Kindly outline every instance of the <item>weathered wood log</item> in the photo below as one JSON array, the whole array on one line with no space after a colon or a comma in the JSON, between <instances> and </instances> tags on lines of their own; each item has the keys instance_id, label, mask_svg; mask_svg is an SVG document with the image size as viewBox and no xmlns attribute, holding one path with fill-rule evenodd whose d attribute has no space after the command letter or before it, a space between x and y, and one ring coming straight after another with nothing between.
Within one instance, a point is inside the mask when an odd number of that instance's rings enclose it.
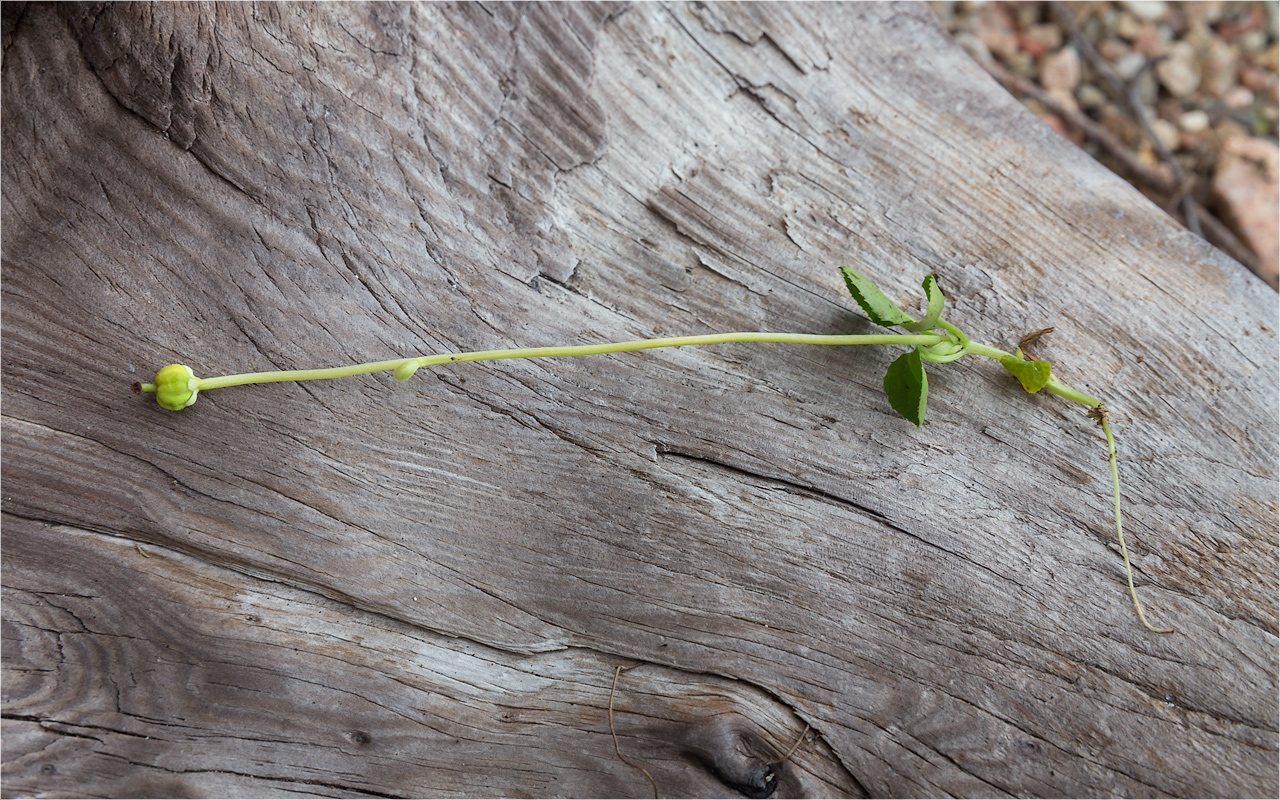
<instances>
[{"instance_id":1,"label":"weathered wood log","mask_svg":"<svg viewBox=\"0 0 1280 800\"><path fill-rule=\"evenodd\" d=\"M662 794L1276 796L1277 788L1277 296L1039 123L946 39L919 5L17 5L3 6L4 793L11 795L647 796L649 781L615 756L608 711L615 668L623 666L612 715L622 753L651 772ZM1150 615L1179 633L1151 635L1134 617L1111 524L1109 478L1099 431L1066 401L1026 394L994 365L965 361L934 371L931 417L920 431L893 414L878 387L888 351L745 344L599 357L433 368L400 385L387 375L220 390L173 414L127 389L175 360L203 374L323 366L422 353L738 330L869 332L841 287L839 264L852 263L904 298L932 271L952 298L951 318L977 338L1010 347L1029 329L1056 327L1035 349L1065 380L1105 399L1119 428L1130 551Z\"/></svg>"}]
</instances>

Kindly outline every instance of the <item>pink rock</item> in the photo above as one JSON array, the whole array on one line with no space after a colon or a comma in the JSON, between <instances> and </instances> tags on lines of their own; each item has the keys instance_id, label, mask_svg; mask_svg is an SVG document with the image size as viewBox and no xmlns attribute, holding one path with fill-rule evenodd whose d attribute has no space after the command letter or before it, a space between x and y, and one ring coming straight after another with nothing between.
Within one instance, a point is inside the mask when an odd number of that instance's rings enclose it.
<instances>
[{"instance_id":1,"label":"pink rock","mask_svg":"<svg viewBox=\"0 0 1280 800\"><path fill-rule=\"evenodd\" d=\"M1199 87L1201 77L1199 68L1196 62L1196 56L1193 46L1181 41L1169 46L1169 58L1157 64L1156 71L1162 85L1175 97L1187 97Z\"/></svg>"},{"instance_id":2,"label":"pink rock","mask_svg":"<svg viewBox=\"0 0 1280 800\"><path fill-rule=\"evenodd\" d=\"M1042 57L1048 53L1062 47L1062 32L1056 25L1046 24L1032 26L1018 35L1019 44L1022 50L1037 58Z\"/></svg>"},{"instance_id":3,"label":"pink rock","mask_svg":"<svg viewBox=\"0 0 1280 800\"><path fill-rule=\"evenodd\" d=\"M1207 48L1201 60L1201 89L1212 96L1221 98L1234 86L1239 66L1238 50L1233 46L1221 40L1214 40Z\"/></svg>"},{"instance_id":4,"label":"pink rock","mask_svg":"<svg viewBox=\"0 0 1280 800\"><path fill-rule=\"evenodd\" d=\"M1236 110L1253 105L1255 101L1255 96L1253 91L1243 86L1234 86L1224 93L1222 99L1225 106L1230 109Z\"/></svg>"},{"instance_id":5,"label":"pink rock","mask_svg":"<svg viewBox=\"0 0 1280 800\"><path fill-rule=\"evenodd\" d=\"M989 50L1000 59L1005 60L1019 51L1018 39L1009 10L1002 4L989 4L982 7L976 20L978 27L977 33Z\"/></svg>"},{"instance_id":6,"label":"pink rock","mask_svg":"<svg viewBox=\"0 0 1280 800\"><path fill-rule=\"evenodd\" d=\"M1148 58L1156 58L1166 54L1166 44L1159 31L1153 26L1145 26L1133 41L1133 51L1139 53Z\"/></svg>"},{"instance_id":7,"label":"pink rock","mask_svg":"<svg viewBox=\"0 0 1280 800\"><path fill-rule=\"evenodd\" d=\"M1079 56L1073 48L1066 47L1046 57L1041 66L1041 83L1047 91L1059 90L1072 91L1079 85L1082 75L1081 64Z\"/></svg>"},{"instance_id":8,"label":"pink rock","mask_svg":"<svg viewBox=\"0 0 1280 800\"><path fill-rule=\"evenodd\" d=\"M1224 220L1259 258L1259 275L1275 288L1280 277L1280 150L1277 145L1261 138L1240 136L1227 139L1218 158L1212 183L1214 202Z\"/></svg>"}]
</instances>

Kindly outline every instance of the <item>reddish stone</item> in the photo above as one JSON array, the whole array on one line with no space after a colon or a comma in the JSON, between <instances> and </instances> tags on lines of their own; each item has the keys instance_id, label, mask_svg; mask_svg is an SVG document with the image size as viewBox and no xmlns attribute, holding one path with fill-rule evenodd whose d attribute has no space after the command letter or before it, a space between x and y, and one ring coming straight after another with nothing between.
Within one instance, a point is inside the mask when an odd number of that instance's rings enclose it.
<instances>
[{"instance_id":1,"label":"reddish stone","mask_svg":"<svg viewBox=\"0 0 1280 800\"><path fill-rule=\"evenodd\" d=\"M1041 65L1041 83L1047 91L1059 90L1072 91L1079 85L1082 75L1081 61L1077 52L1072 47L1066 47L1045 58Z\"/></svg>"},{"instance_id":2,"label":"reddish stone","mask_svg":"<svg viewBox=\"0 0 1280 800\"><path fill-rule=\"evenodd\" d=\"M1268 140L1254 137L1234 137L1224 142L1214 173L1212 188L1215 204L1224 220L1258 257L1260 276L1274 287L1280 274L1280 149Z\"/></svg>"}]
</instances>

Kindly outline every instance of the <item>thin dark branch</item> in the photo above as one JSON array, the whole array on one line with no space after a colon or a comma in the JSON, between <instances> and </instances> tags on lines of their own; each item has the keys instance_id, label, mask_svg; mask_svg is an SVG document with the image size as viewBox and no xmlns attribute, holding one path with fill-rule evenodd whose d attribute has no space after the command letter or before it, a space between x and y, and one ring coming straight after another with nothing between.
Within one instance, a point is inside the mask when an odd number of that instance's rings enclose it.
<instances>
[{"instance_id":1,"label":"thin dark branch","mask_svg":"<svg viewBox=\"0 0 1280 800\"><path fill-rule=\"evenodd\" d=\"M1033 99L1096 142L1109 154L1122 162L1135 179L1161 193L1174 193L1179 186L1169 173L1154 169L1138 161L1129 147L1087 115L1057 100L1035 83L1027 79L1014 75L998 63L993 62L983 65L992 76L1013 93Z\"/></svg>"}]
</instances>

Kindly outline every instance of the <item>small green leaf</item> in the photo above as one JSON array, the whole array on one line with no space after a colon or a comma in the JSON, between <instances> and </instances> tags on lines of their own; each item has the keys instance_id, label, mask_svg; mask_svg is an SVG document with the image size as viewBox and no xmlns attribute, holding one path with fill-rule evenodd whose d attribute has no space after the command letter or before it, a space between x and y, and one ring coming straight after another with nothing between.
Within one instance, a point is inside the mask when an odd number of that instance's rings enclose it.
<instances>
[{"instance_id":1,"label":"small green leaf","mask_svg":"<svg viewBox=\"0 0 1280 800\"><path fill-rule=\"evenodd\" d=\"M903 417L918 427L922 425L925 415L928 390L928 381L921 358L917 350L913 349L895 360L889 367L884 377L884 388L892 408Z\"/></svg>"},{"instance_id":2,"label":"small green leaf","mask_svg":"<svg viewBox=\"0 0 1280 800\"><path fill-rule=\"evenodd\" d=\"M902 326L908 330L914 332L930 331L937 327L945 301L945 297L934 276L930 274L925 277L922 284L927 301L927 312L921 321Z\"/></svg>"},{"instance_id":3,"label":"small green leaf","mask_svg":"<svg viewBox=\"0 0 1280 800\"><path fill-rule=\"evenodd\" d=\"M1027 392L1034 393L1044 388L1051 378L1051 366L1048 361L1026 360L1020 347L1013 356L1008 356L999 359L1008 372L1018 379Z\"/></svg>"},{"instance_id":4,"label":"small green leaf","mask_svg":"<svg viewBox=\"0 0 1280 800\"><path fill-rule=\"evenodd\" d=\"M866 315L875 323L885 327L904 326L915 322L914 318L901 311L877 286L860 273L848 266L842 266L841 270L850 293Z\"/></svg>"}]
</instances>

